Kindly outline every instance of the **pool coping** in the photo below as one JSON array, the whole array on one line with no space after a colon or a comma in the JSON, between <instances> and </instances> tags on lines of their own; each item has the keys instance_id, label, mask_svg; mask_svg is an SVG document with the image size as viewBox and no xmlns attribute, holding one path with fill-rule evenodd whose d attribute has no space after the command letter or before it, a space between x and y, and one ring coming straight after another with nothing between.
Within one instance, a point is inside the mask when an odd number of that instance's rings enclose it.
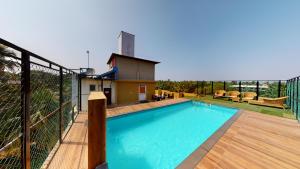
<instances>
[{"instance_id":1,"label":"pool coping","mask_svg":"<svg viewBox=\"0 0 300 169\"><path fill-rule=\"evenodd\" d=\"M120 118L121 117L133 114L135 114L151 110L156 109L172 106L185 103L188 102L192 102L192 100L190 99L184 99L186 100L182 100L178 102L170 103L172 104L161 105L154 107L147 108L133 111L126 112L118 114L110 115L106 115L106 119Z\"/></svg>"},{"instance_id":2,"label":"pool coping","mask_svg":"<svg viewBox=\"0 0 300 169\"><path fill-rule=\"evenodd\" d=\"M206 155L213 147L218 141L226 132L231 126L240 116L243 112L243 110L239 109L238 112L237 112L228 120L216 131L202 144L186 158L175 168L178 169L188 169L195 168L197 165Z\"/></svg>"}]
</instances>

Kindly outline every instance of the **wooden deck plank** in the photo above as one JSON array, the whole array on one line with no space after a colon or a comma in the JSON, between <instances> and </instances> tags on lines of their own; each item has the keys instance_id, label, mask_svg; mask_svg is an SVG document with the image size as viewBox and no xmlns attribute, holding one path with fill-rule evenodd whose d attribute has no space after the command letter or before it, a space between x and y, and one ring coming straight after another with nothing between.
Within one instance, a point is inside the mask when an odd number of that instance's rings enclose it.
<instances>
[{"instance_id":1,"label":"wooden deck plank","mask_svg":"<svg viewBox=\"0 0 300 169\"><path fill-rule=\"evenodd\" d=\"M254 168L299 168L300 164L300 126L297 121L253 112L245 111L236 122L232 124L232 125L223 136L208 153L200 162L197 166L196 169L209 168Z\"/></svg>"},{"instance_id":2,"label":"wooden deck plank","mask_svg":"<svg viewBox=\"0 0 300 169\"><path fill-rule=\"evenodd\" d=\"M80 113L77 117L69 132L63 141L55 155L50 163L48 168L51 169L55 169L59 168L63 169L67 169L74 168L72 169L80 168L78 167L81 162L82 156L86 156L82 153L83 148L88 146L87 145L86 141L85 143L85 139L87 136L87 113Z\"/></svg>"},{"instance_id":3,"label":"wooden deck plank","mask_svg":"<svg viewBox=\"0 0 300 169\"><path fill-rule=\"evenodd\" d=\"M247 111L244 112L231 126L221 138L199 163L195 168L200 169L208 169L212 168L217 169L223 169L256 168L254 169L271 168L277 169L282 168L299 168L300 164L300 124L295 120L288 119ZM80 113L76 119L76 121L65 138L64 142L60 146L53 159L50 163L49 168L66 168L83 169L87 168L87 113ZM175 100L167 100L142 104L118 107L107 110L107 117L111 117L134 112L181 102L187 100L183 99Z\"/></svg>"}]
</instances>

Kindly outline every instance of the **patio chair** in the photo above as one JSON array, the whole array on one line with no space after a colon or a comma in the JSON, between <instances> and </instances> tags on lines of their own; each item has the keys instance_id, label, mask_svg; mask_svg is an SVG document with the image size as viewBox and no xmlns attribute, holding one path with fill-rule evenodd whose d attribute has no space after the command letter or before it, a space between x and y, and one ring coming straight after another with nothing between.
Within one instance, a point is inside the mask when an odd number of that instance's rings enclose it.
<instances>
[{"instance_id":1,"label":"patio chair","mask_svg":"<svg viewBox=\"0 0 300 169\"><path fill-rule=\"evenodd\" d=\"M250 100L254 100L257 95L255 92L246 92L242 93L242 102L248 102Z\"/></svg>"},{"instance_id":2,"label":"patio chair","mask_svg":"<svg viewBox=\"0 0 300 169\"><path fill-rule=\"evenodd\" d=\"M287 97L272 98L262 97L257 100L249 100L248 103L258 105L272 107L285 109L285 100L289 97L285 96Z\"/></svg>"},{"instance_id":3,"label":"patio chair","mask_svg":"<svg viewBox=\"0 0 300 169\"><path fill-rule=\"evenodd\" d=\"M230 99L228 100L230 100L238 102L240 101L240 96L239 98L240 92L238 91L230 91L226 92L226 97Z\"/></svg>"},{"instance_id":4,"label":"patio chair","mask_svg":"<svg viewBox=\"0 0 300 169\"><path fill-rule=\"evenodd\" d=\"M224 90L217 90L214 95L213 98L217 98L222 97L225 95L226 91Z\"/></svg>"}]
</instances>

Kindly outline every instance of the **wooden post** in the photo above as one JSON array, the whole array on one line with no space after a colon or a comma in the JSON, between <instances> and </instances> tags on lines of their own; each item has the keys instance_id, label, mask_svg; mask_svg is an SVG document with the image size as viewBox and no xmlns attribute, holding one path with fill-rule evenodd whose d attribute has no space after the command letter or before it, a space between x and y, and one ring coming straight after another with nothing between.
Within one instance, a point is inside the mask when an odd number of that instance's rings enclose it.
<instances>
[{"instance_id":1,"label":"wooden post","mask_svg":"<svg viewBox=\"0 0 300 169\"><path fill-rule=\"evenodd\" d=\"M88 102L88 169L94 169L98 166L106 162L106 98L103 92L93 92L89 95Z\"/></svg>"}]
</instances>

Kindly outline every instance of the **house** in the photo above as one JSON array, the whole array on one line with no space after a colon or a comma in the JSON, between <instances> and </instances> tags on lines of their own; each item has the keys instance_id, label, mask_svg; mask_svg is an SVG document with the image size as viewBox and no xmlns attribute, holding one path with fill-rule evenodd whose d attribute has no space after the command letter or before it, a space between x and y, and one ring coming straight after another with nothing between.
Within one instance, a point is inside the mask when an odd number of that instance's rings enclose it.
<instances>
[{"instance_id":1,"label":"house","mask_svg":"<svg viewBox=\"0 0 300 169\"><path fill-rule=\"evenodd\" d=\"M122 31L118 37L118 42L119 46L118 53L112 53L109 58L107 62L109 71L99 75L90 74L81 80L82 87L82 110L87 110L87 97L91 91L103 91L107 98L107 105L123 105L135 103L148 101L152 99L152 95L155 94L155 65L159 63L159 62L141 58L134 56L134 35L127 33Z\"/></svg>"}]
</instances>

